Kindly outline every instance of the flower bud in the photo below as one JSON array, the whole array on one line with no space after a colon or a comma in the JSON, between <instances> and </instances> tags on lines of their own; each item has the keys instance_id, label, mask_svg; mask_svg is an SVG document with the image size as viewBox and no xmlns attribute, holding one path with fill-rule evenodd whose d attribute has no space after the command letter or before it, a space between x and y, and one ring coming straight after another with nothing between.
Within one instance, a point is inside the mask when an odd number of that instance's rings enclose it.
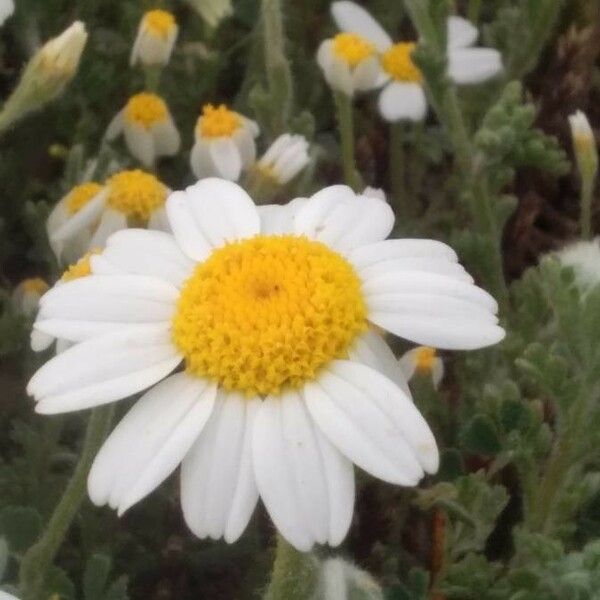
<instances>
[{"instance_id":1,"label":"flower bud","mask_svg":"<svg viewBox=\"0 0 600 600\"><path fill-rule=\"evenodd\" d=\"M572 137L574 150L581 177L584 182L591 184L595 178L598 170L598 153L594 135L589 122L585 114L581 111L578 111L569 117L569 121Z\"/></svg>"},{"instance_id":2,"label":"flower bud","mask_svg":"<svg viewBox=\"0 0 600 600\"><path fill-rule=\"evenodd\" d=\"M233 11L231 0L188 0L189 3L207 24L212 28L216 28L223 19L231 15Z\"/></svg>"}]
</instances>

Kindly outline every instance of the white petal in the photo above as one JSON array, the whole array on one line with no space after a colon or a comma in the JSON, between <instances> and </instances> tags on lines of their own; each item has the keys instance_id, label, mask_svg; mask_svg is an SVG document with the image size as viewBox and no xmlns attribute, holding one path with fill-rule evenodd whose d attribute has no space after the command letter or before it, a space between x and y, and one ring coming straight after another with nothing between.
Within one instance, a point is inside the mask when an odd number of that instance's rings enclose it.
<instances>
[{"instance_id":1,"label":"white petal","mask_svg":"<svg viewBox=\"0 0 600 600\"><path fill-rule=\"evenodd\" d=\"M449 16L447 22L447 43L449 49L465 47L473 45L476 41L479 34L477 28L469 21L461 17L455 16Z\"/></svg>"},{"instance_id":2,"label":"white petal","mask_svg":"<svg viewBox=\"0 0 600 600\"><path fill-rule=\"evenodd\" d=\"M169 233L172 233L171 227L167 217L166 210L164 206L163 206L153 211L148 221L147 229L158 231Z\"/></svg>"},{"instance_id":3,"label":"white petal","mask_svg":"<svg viewBox=\"0 0 600 600\"><path fill-rule=\"evenodd\" d=\"M87 408L121 399L146 389L169 374L182 360L172 344L168 327L154 327L142 332L138 329L117 331L77 344L49 361L34 374L26 389L38 402L36 411L45 414L51 414Z\"/></svg>"},{"instance_id":4,"label":"white petal","mask_svg":"<svg viewBox=\"0 0 600 600\"><path fill-rule=\"evenodd\" d=\"M212 159L209 152L208 145L204 140L196 140L190 155L190 165L195 176L199 179L206 177L218 176Z\"/></svg>"},{"instance_id":5,"label":"white petal","mask_svg":"<svg viewBox=\"0 0 600 600\"><path fill-rule=\"evenodd\" d=\"M313 546L315 539L310 527L299 490L293 458L290 454L290 442L286 439L283 420L282 403L279 399L267 398L262 403L255 421L253 433L253 461L256 480L261 497L272 519L279 531L287 541L300 551L308 551Z\"/></svg>"},{"instance_id":6,"label":"white petal","mask_svg":"<svg viewBox=\"0 0 600 600\"><path fill-rule=\"evenodd\" d=\"M124 109L117 113L110 123L105 133L105 137L108 141L112 141L117 137L123 132L124 124Z\"/></svg>"},{"instance_id":7,"label":"white petal","mask_svg":"<svg viewBox=\"0 0 600 600\"><path fill-rule=\"evenodd\" d=\"M334 19L337 25L341 30L357 34L367 39L380 51L384 51L391 46L393 42L390 37L374 18L363 8L355 3L345 0L332 3L331 10Z\"/></svg>"},{"instance_id":8,"label":"white petal","mask_svg":"<svg viewBox=\"0 0 600 600\"><path fill-rule=\"evenodd\" d=\"M216 247L222 246L227 242L251 237L260 232L260 219L253 201L243 189L235 183L215 178L206 178L187 188L185 192L176 192L170 195L167 201L167 213L176 239L182 250L189 256L197 260L203 260Z\"/></svg>"},{"instance_id":9,"label":"white petal","mask_svg":"<svg viewBox=\"0 0 600 600\"><path fill-rule=\"evenodd\" d=\"M257 208L261 222L261 233L267 235L275 235L288 234L294 232L294 223L295 215L306 202L306 198L297 198L285 205L274 205L276 204L258 206Z\"/></svg>"},{"instance_id":10,"label":"white petal","mask_svg":"<svg viewBox=\"0 0 600 600\"><path fill-rule=\"evenodd\" d=\"M55 230L51 236L54 243L61 243L85 229L91 226L99 219L104 207L107 194L106 190L103 190L87 203L77 212L72 216L60 227Z\"/></svg>"},{"instance_id":11,"label":"white petal","mask_svg":"<svg viewBox=\"0 0 600 600\"><path fill-rule=\"evenodd\" d=\"M223 178L232 181L237 181L241 173L242 163L240 152L234 141L230 138L218 138L210 142L209 147L210 154L217 170Z\"/></svg>"},{"instance_id":12,"label":"white petal","mask_svg":"<svg viewBox=\"0 0 600 600\"><path fill-rule=\"evenodd\" d=\"M390 239L357 248L348 255L349 259L358 270L372 266L388 260L411 258L439 258L454 262L458 262L458 257L451 247L439 241L423 239Z\"/></svg>"},{"instance_id":13,"label":"white petal","mask_svg":"<svg viewBox=\"0 0 600 600\"><path fill-rule=\"evenodd\" d=\"M435 439L428 425L408 395L401 392L395 384L377 371L363 365L358 365L348 361L335 361L331 367L331 372L341 378L350 383L367 395L376 403L380 410L388 416L401 433L417 457L424 470L429 473L435 473L439 465L439 456Z\"/></svg>"},{"instance_id":14,"label":"white petal","mask_svg":"<svg viewBox=\"0 0 600 600\"><path fill-rule=\"evenodd\" d=\"M156 156L153 137L151 132L145 128L136 124L126 123L124 129L124 134L127 146L132 155L140 161L145 167L152 167Z\"/></svg>"},{"instance_id":15,"label":"white petal","mask_svg":"<svg viewBox=\"0 0 600 600\"><path fill-rule=\"evenodd\" d=\"M71 281L53 288L41 298L40 303L45 318L76 320L119 322L126 324L160 322L167 321L172 317L179 291L171 283L152 277L129 275L99 276L93 275Z\"/></svg>"},{"instance_id":16,"label":"white petal","mask_svg":"<svg viewBox=\"0 0 600 600\"><path fill-rule=\"evenodd\" d=\"M231 541L237 538L245 528L258 499L258 494L251 469L250 446L251 428L258 401L248 401L239 394L219 392L214 411L204 430L182 463L181 482L181 502L185 521L194 534L201 538L208 536L216 540L226 534Z\"/></svg>"},{"instance_id":17,"label":"white petal","mask_svg":"<svg viewBox=\"0 0 600 600\"><path fill-rule=\"evenodd\" d=\"M355 67L352 74L353 80L353 89L360 91L367 91L378 87L379 77L381 71L379 59L376 57L371 57L371 58L364 60Z\"/></svg>"},{"instance_id":18,"label":"white petal","mask_svg":"<svg viewBox=\"0 0 600 600\"><path fill-rule=\"evenodd\" d=\"M173 156L178 152L181 144L181 138L179 132L170 115L169 118L157 124L153 127L152 132L156 154L160 156Z\"/></svg>"},{"instance_id":19,"label":"white petal","mask_svg":"<svg viewBox=\"0 0 600 600\"><path fill-rule=\"evenodd\" d=\"M396 312L373 312L368 315L371 322L397 335L421 345L425 345L450 350L470 350L482 348L498 343L505 337L505 331L497 325L474 319L450 317L425 316L421 315L403 315Z\"/></svg>"},{"instance_id":20,"label":"white petal","mask_svg":"<svg viewBox=\"0 0 600 600\"><path fill-rule=\"evenodd\" d=\"M354 345L349 352L349 359L354 362L359 362L381 372L395 383L405 393L410 396L409 388L407 383L408 377L405 377L403 370L399 367L398 363L393 353L381 335L373 331L369 331L357 339Z\"/></svg>"},{"instance_id":21,"label":"white petal","mask_svg":"<svg viewBox=\"0 0 600 600\"><path fill-rule=\"evenodd\" d=\"M452 262L444 258L438 258L408 257L380 261L367 267L358 270L360 277L365 281L381 275L399 273L409 271L437 273L438 274L468 283L474 283L473 278L467 272L462 265L456 262Z\"/></svg>"},{"instance_id":22,"label":"white petal","mask_svg":"<svg viewBox=\"0 0 600 600\"><path fill-rule=\"evenodd\" d=\"M122 213L106 207L99 224L89 244L90 249L100 248L104 247L109 236L118 231L127 228L127 217Z\"/></svg>"},{"instance_id":23,"label":"white petal","mask_svg":"<svg viewBox=\"0 0 600 600\"><path fill-rule=\"evenodd\" d=\"M330 186L313 195L297 213L295 219L295 232L320 241L342 252L346 253L360 246L382 240L390 233L394 222L394 214L390 206L380 199L369 196L356 195L346 186Z\"/></svg>"},{"instance_id":24,"label":"white petal","mask_svg":"<svg viewBox=\"0 0 600 600\"><path fill-rule=\"evenodd\" d=\"M256 161L256 146L254 138L258 135L259 129L257 124L253 121L242 116L243 125L234 135L234 140L239 151L242 167L244 170Z\"/></svg>"},{"instance_id":25,"label":"white petal","mask_svg":"<svg viewBox=\"0 0 600 600\"><path fill-rule=\"evenodd\" d=\"M109 502L112 508L117 508L120 514L149 493L174 471L199 435L211 414L216 396L216 385L183 373L178 373L162 381L144 395L124 417L106 441L95 459L88 478L88 488L91 500L98 506Z\"/></svg>"},{"instance_id":26,"label":"white petal","mask_svg":"<svg viewBox=\"0 0 600 600\"><path fill-rule=\"evenodd\" d=\"M182 253L173 236L167 233L140 229L131 229L113 235L108 241L107 246L100 257L111 263L122 272L134 275L146 275L165 280L178 287L189 277L195 264ZM91 257L93 262L98 257Z\"/></svg>"},{"instance_id":27,"label":"white petal","mask_svg":"<svg viewBox=\"0 0 600 600\"><path fill-rule=\"evenodd\" d=\"M501 55L497 50L486 48L466 48L451 50L448 55L448 75L456 84L474 84L483 82L499 74L502 70L502 60Z\"/></svg>"},{"instance_id":28,"label":"white petal","mask_svg":"<svg viewBox=\"0 0 600 600\"><path fill-rule=\"evenodd\" d=\"M385 86L379 96L379 109L382 116L389 122L395 122L405 120L417 122L421 121L425 118L427 111L427 100L422 86L417 83L402 83L394 81Z\"/></svg>"},{"instance_id":29,"label":"white petal","mask_svg":"<svg viewBox=\"0 0 600 600\"><path fill-rule=\"evenodd\" d=\"M49 335L40 331L38 331L34 328L35 329L31 332L30 341L30 346L34 352L40 352L46 350L55 340L54 336Z\"/></svg>"},{"instance_id":30,"label":"white petal","mask_svg":"<svg viewBox=\"0 0 600 600\"><path fill-rule=\"evenodd\" d=\"M323 371L317 380L306 385L303 392L310 413L325 436L348 458L360 467L379 478L392 483L411 486L416 484L423 475L423 471L413 451L407 442L402 431L379 405L384 401L391 402L402 402L406 397L404 393L390 381L371 368L357 363L348 363L364 376L366 371L368 375L367 382L378 377L385 380L396 391L391 398L377 399L355 382L339 375L331 370L340 361L332 362L328 369Z\"/></svg>"}]
</instances>

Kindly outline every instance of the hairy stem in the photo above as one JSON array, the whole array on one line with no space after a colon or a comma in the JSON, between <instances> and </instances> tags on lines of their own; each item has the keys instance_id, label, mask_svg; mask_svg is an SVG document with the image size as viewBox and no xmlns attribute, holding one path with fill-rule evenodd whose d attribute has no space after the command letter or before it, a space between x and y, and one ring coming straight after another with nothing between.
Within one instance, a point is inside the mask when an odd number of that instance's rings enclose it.
<instances>
[{"instance_id":1,"label":"hairy stem","mask_svg":"<svg viewBox=\"0 0 600 600\"><path fill-rule=\"evenodd\" d=\"M334 98L339 131L340 135L342 155L342 161L345 183L358 192L362 185L361 178L356 168L355 159L354 125L352 103L352 99L348 96L340 92L334 92Z\"/></svg>"},{"instance_id":2,"label":"hairy stem","mask_svg":"<svg viewBox=\"0 0 600 600\"><path fill-rule=\"evenodd\" d=\"M108 432L113 416L113 405L97 408L93 410L89 421L81 454L71 479L63 495L55 509L41 538L26 552L21 563L20 572L20 599L25 600L38 600L42 595L45 579L70 526L78 511L85 496L86 490L86 480L93 461Z\"/></svg>"}]
</instances>

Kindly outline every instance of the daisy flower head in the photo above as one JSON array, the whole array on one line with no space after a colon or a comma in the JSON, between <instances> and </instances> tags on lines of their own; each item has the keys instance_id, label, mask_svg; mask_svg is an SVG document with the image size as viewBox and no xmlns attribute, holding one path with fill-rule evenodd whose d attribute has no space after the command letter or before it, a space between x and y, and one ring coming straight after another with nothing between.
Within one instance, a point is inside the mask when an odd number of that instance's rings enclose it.
<instances>
[{"instance_id":1,"label":"daisy flower head","mask_svg":"<svg viewBox=\"0 0 600 600\"><path fill-rule=\"evenodd\" d=\"M379 110L384 119L391 122L406 120L413 121L420 121L424 119L427 109L427 103L423 85L423 75L412 59L412 54L416 46L414 42L395 42L371 15L363 8L348 0L344 0L332 3L332 15L337 25L342 31L363 36L376 48L380 56L381 79L379 83L386 83L379 97ZM483 82L498 74L502 68L501 55L497 50L486 48L472 48L478 37L478 29L465 19L452 15L447 22L447 43L448 77L457 84L471 84Z\"/></svg>"},{"instance_id":2,"label":"daisy flower head","mask_svg":"<svg viewBox=\"0 0 600 600\"><path fill-rule=\"evenodd\" d=\"M47 229L51 246L59 259L68 263L74 262L91 248L103 247L109 235L119 230L132 226L142 226L162 230L168 227L164 207L169 189L153 175L144 171L136 169L121 171L111 176L104 185L91 182L78 185L59 201L48 218Z\"/></svg>"},{"instance_id":3,"label":"daisy flower head","mask_svg":"<svg viewBox=\"0 0 600 600\"><path fill-rule=\"evenodd\" d=\"M25 279L18 284L13 291L11 298L13 306L17 312L29 318L34 317L37 311L40 297L48 290L48 285L45 280L39 277Z\"/></svg>"},{"instance_id":4,"label":"daisy flower head","mask_svg":"<svg viewBox=\"0 0 600 600\"><path fill-rule=\"evenodd\" d=\"M377 47L367 38L355 32L344 32L322 42L317 53L317 61L329 86L335 91L340 92L352 98L356 92L364 92L376 87L380 71L377 53Z\"/></svg>"},{"instance_id":5,"label":"daisy flower head","mask_svg":"<svg viewBox=\"0 0 600 600\"><path fill-rule=\"evenodd\" d=\"M555 256L563 266L572 268L575 274L575 280L580 289L585 293L600 284L600 237L596 237L595 239L587 241L579 241L567 245L562 249L555 253Z\"/></svg>"},{"instance_id":6,"label":"daisy flower head","mask_svg":"<svg viewBox=\"0 0 600 600\"><path fill-rule=\"evenodd\" d=\"M418 346L405 353L399 360L400 367L407 381L409 381L417 374L431 377L432 382L436 390L440 383L444 374L444 368L442 359L438 356L435 348L428 346Z\"/></svg>"},{"instance_id":7,"label":"daisy flower head","mask_svg":"<svg viewBox=\"0 0 600 600\"><path fill-rule=\"evenodd\" d=\"M32 378L27 389L43 415L79 410L124 398L149 388L107 439L94 462L88 481L89 497L98 505L108 504L122 513L148 494L181 464L181 502L186 523L197 536L235 541L244 530L260 496L280 533L299 550L309 550L315 543L339 545L349 529L354 503L353 463L384 481L411 487L438 468L438 451L433 435L412 400L395 357L378 331L386 330L417 343L452 349L474 349L494 344L505 336L496 319L497 304L491 296L473 284L450 247L431 240L386 240L394 225L394 213L386 202L374 197L357 195L347 186L331 186L306 199L297 199L284 206L256 206L246 192L233 182L209 177L168 197L167 214L173 233L139 230L121 231L110 237L101 257L115 274L92 275L57 287L42 297L40 328L52 327L52 334L77 343L45 364Z\"/></svg>"},{"instance_id":8,"label":"daisy flower head","mask_svg":"<svg viewBox=\"0 0 600 600\"><path fill-rule=\"evenodd\" d=\"M0 0L0 26L2 26L7 19L14 13L15 8L14 4L14 0Z\"/></svg>"},{"instance_id":9,"label":"daisy flower head","mask_svg":"<svg viewBox=\"0 0 600 600\"><path fill-rule=\"evenodd\" d=\"M252 165L256 158L256 150L255 139L259 133L259 128L256 122L228 108L223 104L217 106L205 104L195 126L195 143L192 150L190 160L193 173L199 179L215 176L232 181L237 181L243 171Z\"/></svg>"},{"instance_id":10,"label":"daisy flower head","mask_svg":"<svg viewBox=\"0 0 600 600\"><path fill-rule=\"evenodd\" d=\"M106 132L106 138L111 141L123 133L129 151L146 167L152 167L159 156L172 156L178 152L181 142L179 133L167 105L164 100L154 93L142 92L131 97L124 108L114 117Z\"/></svg>"},{"instance_id":11,"label":"daisy flower head","mask_svg":"<svg viewBox=\"0 0 600 600\"><path fill-rule=\"evenodd\" d=\"M164 66L169 62L178 34L178 26L174 17L170 12L160 9L154 9L145 13L140 22L130 58L130 66L135 66L138 62L145 66Z\"/></svg>"},{"instance_id":12,"label":"daisy flower head","mask_svg":"<svg viewBox=\"0 0 600 600\"><path fill-rule=\"evenodd\" d=\"M301 135L283 134L277 138L260 159L256 162L256 167L263 176L280 186L285 185L300 173L308 164L310 160L308 152L309 144L305 137Z\"/></svg>"}]
</instances>

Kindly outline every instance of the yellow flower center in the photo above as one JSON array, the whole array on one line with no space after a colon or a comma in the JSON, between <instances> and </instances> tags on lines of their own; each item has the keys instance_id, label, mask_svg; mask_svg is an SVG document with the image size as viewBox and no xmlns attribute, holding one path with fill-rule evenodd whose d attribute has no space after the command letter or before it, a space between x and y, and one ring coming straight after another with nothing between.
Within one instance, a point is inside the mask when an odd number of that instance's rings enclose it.
<instances>
[{"instance_id":1,"label":"yellow flower center","mask_svg":"<svg viewBox=\"0 0 600 600\"><path fill-rule=\"evenodd\" d=\"M344 358L358 334L366 329L366 308L362 295L360 281L349 263L322 243L291 235L279 236L259 235L250 239L234 242L216 250L204 263L199 264L182 289L172 324L173 341L185 358L187 372L216 381L225 389L239 391L249 395L279 394L283 389L299 388L305 381L314 379L320 369L333 359Z\"/></svg>"},{"instance_id":2,"label":"yellow flower center","mask_svg":"<svg viewBox=\"0 0 600 600\"><path fill-rule=\"evenodd\" d=\"M64 272L61 278L61 281L66 282L71 281L91 275L91 267L90 260L93 255L101 254L101 249L93 249L88 252L76 262L69 266Z\"/></svg>"},{"instance_id":3,"label":"yellow flower center","mask_svg":"<svg viewBox=\"0 0 600 600\"><path fill-rule=\"evenodd\" d=\"M223 104L217 107L208 104L203 107L202 116L198 119L197 128L197 134L202 137L209 138L230 137L242 126L242 121L238 113L230 110Z\"/></svg>"},{"instance_id":4,"label":"yellow flower center","mask_svg":"<svg viewBox=\"0 0 600 600\"><path fill-rule=\"evenodd\" d=\"M416 362L416 368L418 372L424 373L428 373L432 370L435 358L436 358L436 351L434 348L425 346L417 349L415 358Z\"/></svg>"},{"instance_id":5,"label":"yellow flower center","mask_svg":"<svg viewBox=\"0 0 600 600\"><path fill-rule=\"evenodd\" d=\"M144 24L150 33L157 37L167 39L173 32L176 26L176 22L174 17L170 12L160 9L157 9L146 12L144 16Z\"/></svg>"},{"instance_id":6,"label":"yellow flower center","mask_svg":"<svg viewBox=\"0 0 600 600\"><path fill-rule=\"evenodd\" d=\"M375 51L374 46L361 36L353 33L340 33L333 38L333 50L336 55L350 66L355 67L360 63L374 55Z\"/></svg>"},{"instance_id":7,"label":"yellow flower center","mask_svg":"<svg viewBox=\"0 0 600 600\"><path fill-rule=\"evenodd\" d=\"M158 123L165 122L168 116L168 110L166 104L160 97L155 94L143 92L135 95L130 98L125 109L125 119L130 123L140 125L143 127L148 128Z\"/></svg>"},{"instance_id":8,"label":"yellow flower center","mask_svg":"<svg viewBox=\"0 0 600 600\"><path fill-rule=\"evenodd\" d=\"M168 193L167 188L153 175L140 170L130 170L119 172L108 180L109 193L106 204L111 208L124 214L130 219L141 222L147 222L153 212L163 206Z\"/></svg>"},{"instance_id":9,"label":"yellow flower center","mask_svg":"<svg viewBox=\"0 0 600 600\"><path fill-rule=\"evenodd\" d=\"M416 43L397 43L387 50L381 58L382 67L386 73L390 75L394 80L403 82L420 83L423 79L422 73L414 63L412 59L412 54L416 46Z\"/></svg>"},{"instance_id":10,"label":"yellow flower center","mask_svg":"<svg viewBox=\"0 0 600 600\"><path fill-rule=\"evenodd\" d=\"M48 284L41 278L37 277L35 278L28 278L22 282L22 288L25 293L30 293L40 295L44 294L48 289Z\"/></svg>"},{"instance_id":11,"label":"yellow flower center","mask_svg":"<svg viewBox=\"0 0 600 600\"><path fill-rule=\"evenodd\" d=\"M75 186L68 195L66 201L66 207L69 214L74 215L102 190L102 186L100 184L93 182L88 182L83 184Z\"/></svg>"}]
</instances>

